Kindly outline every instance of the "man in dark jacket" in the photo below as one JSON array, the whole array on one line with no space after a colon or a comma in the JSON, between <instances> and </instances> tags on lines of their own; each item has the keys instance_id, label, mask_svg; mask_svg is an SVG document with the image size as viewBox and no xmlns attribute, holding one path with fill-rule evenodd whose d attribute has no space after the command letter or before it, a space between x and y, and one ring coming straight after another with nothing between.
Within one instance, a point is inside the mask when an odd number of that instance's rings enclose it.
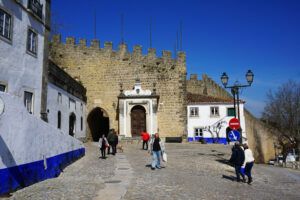
<instances>
[{"instance_id":1,"label":"man in dark jacket","mask_svg":"<svg viewBox=\"0 0 300 200\"><path fill-rule=\"evenodd\" d=\"M240 175L242 176L243 180L244 183L245 181L245 177L243 173L241 173L241 166L243 165L245 158L244 150L242 148L239 143L240 142L236 142L232 149L232 153L231 157L229 161L234 165L237 179L238 182L240 182Z\"/></svg>"},{"instance_id":2,"label":"man in dark jacket","mask_svg":"<svg viewBox=\"0 0 300 200\"><path fill-rule=\"evenodd\" d=\"M112 147L114 142L114 131L115 130L111 129L110 128L109 133L107 137L107 140L109 144L109 147L107 149L108 153L107 151L107 154L110 154L110 150L111 148L110 147Z\"/></svg>"},{"instance_id":3,"label":"man in dark jacket","mask_svg":"<svg viewBox=\"0 0 300 200\"><path fill-rule=\"evenodd\" d=\"M112 149L113 152L112 153L114 156L117 152L116 148L118 144L118 136L115 130L113 130L113 134Z\"/></svg>"}]
</instances>

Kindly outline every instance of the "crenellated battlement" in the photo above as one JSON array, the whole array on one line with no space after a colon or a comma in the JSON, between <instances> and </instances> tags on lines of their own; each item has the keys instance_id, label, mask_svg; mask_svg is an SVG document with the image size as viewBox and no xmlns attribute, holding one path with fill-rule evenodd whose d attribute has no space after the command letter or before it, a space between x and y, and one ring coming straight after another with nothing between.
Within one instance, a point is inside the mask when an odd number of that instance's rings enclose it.
<instances>
[{"instance_id":1,"label":"crenellated battlement","mask_svg":"<svg viewBox=\"0 0 300 200\"><path fill-rule=\"evenodd\" d=\"M77 51L81 49L85 51L89 50L93 51L97 51L105 56L112 57L117 57L124 60L128 60L131 59L136 60L140 60L144 58L150 60L162 59L164 63L181 63L185 64L186 58L185 52L181 52L181 51L177 53L177 59L172 58L172 52L167 50L162 50L161 57L157 56L155 48L149 48L147 54L143 56L143 50L141 45L137 45L133 46L133 51L130 53L126 44L119 44L117 50L114 50L112 42L108 41L104 42L103 48L101 48L101 44L99 40L95 39L91 40L89 44L86 39L79 39L77 43L76 38L72 37L66 37L65 43L61 40L61 35L54 35L51 42L53 46L60 46L58 45L64 46L68 48L73 48L77 50Z\"/></svg>"}]
</instances>

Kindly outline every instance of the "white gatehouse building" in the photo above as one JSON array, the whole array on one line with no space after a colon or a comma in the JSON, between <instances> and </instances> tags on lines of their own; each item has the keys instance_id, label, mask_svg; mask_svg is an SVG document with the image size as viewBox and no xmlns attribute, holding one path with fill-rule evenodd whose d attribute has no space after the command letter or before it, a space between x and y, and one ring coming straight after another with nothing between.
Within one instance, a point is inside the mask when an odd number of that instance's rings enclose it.
<instances>
[{"instance_id":1,"label":"white gatehouse building","mask_svg":"<svg viewBox=\"0 0 300 200\"><path fill-rule=\"evenodd\" d=\"M187 108L187 122L188 142L201 140L207 143L215 143L228 144L228 132L232 130L229 127L229 123L230 119L234 118L235 112L232 100L224 99L201 95L187 93L187 100L188 101ZM241 133L242 135L243 141L246 140L245 124L244 109L244 102L240 101L239 105Z\"/></svg>"}]
</instances>

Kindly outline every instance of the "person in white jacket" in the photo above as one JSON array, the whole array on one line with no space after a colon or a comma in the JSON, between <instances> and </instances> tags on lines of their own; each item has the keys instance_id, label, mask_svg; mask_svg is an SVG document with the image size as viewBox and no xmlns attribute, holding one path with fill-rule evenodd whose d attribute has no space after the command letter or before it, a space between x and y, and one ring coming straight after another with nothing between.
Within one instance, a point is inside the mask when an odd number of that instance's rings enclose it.
<instances>
[{"instance_id":1,"label":"person in white jacket","mask_svg":"<svg viewBox=\"0 0 300 200\"><path fill-rule=\"evenodd\" d=\"M158 133L155 133L154 138L153 137L150 141L150 148L149 152L151 153L153 159L152 160L151 169L154 170L156 168L160 169L161 168L160 163L162 153L166 152L165 151L165 146L163 142L161 140Z\"/></svg>"},{"instance_id":2,"label":"person in white jacket","mask_svg":"<svg viewBox=\"0 0 300 200\"><path fill-rule=\"evenodd\" d=\"M254 159L253 154L251 150L247 144L243 144L245 157L244 165L245 167L245 174L248 178L248 184L251 184L253 180L252 177L251 171L253 167L254 163Z\"/></svg>"}]
</instances>

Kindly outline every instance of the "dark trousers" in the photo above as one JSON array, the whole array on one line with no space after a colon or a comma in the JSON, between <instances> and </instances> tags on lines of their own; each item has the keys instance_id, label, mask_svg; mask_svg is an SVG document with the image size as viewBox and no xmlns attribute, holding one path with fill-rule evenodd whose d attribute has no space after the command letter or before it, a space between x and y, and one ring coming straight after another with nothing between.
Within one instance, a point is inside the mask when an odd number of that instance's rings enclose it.
<instances>
[{"instance_id":1,"label":"dark trousers","mask_svg":"<svg viewBox=\"0 0 300 200\"><path fill-rule=\"evenodd\" d=\"M117 153L116 149L117 143L115 142L109 142L109 146L108 149L107 154L110 154L110 149L112 149L112 154L114 155Z\"/></svg>"},{"instance_id":2,"label":"dark trousers","mask_svg":"<svg viewBox=\"0 0 300 200\"><path fill-rule=\"evenodd\" d=\"M105 148L100 148L101 152L102 159L103 158L105 158Z\"/></svg>"},{"instance_id":3,"label":"dark trousers","mask_svg":"<svg viewBox=\"0 0 300 200\"><path fill-rule=\"evenodd\" d=\"M143 139L143 149L148 150L148 141L144 141ZM146 144L146 149L144 148L145 146Z\"/></svg>"},{"instance_id":4,"label":"dark trousers","mask_svg":"<svg viewBox=\"0 0 300 200\"><path fill-rule=\"evenodd\" d=\"M110 154L110 150L112 145L112 142L108 142L109 144L109 146L107 148L107 154Z\"/></svg>"},{"instance_id":5,"label":"dark trousers","mask_svg":"<svg viewBox=\"0 0 300 200\"><path fill-rule=\"evenodd\" d=\"M245 173L247 176L249 180L253 180L252 179L251 171L254 164L254 162L249 162L251 163L246 163L245 169Z\"/></svg>"},{"instance_id":6,"label":"dark trousers","mask_svg":"<svg viewBox=\"0 0 300 200\"><path fill-rule=\"evenodd\" d=\"M117 152L116 148L117 144L117 143L114 142L111 144L112 148L112 153L114 156Z\"/></svg>"},{"instance_id":7,"label":"dark trousers","mask_svg":"<svg viewBox=\"0 0 300 200\"><path fill-rule=\"evenodd\" d=\"M243 180L245 179L244 174L241 173L241 166L239 165L235 165L235 169L237 180L238 181L240 181L240 174L242 176Z\"/></svg>"}]
</instances>

